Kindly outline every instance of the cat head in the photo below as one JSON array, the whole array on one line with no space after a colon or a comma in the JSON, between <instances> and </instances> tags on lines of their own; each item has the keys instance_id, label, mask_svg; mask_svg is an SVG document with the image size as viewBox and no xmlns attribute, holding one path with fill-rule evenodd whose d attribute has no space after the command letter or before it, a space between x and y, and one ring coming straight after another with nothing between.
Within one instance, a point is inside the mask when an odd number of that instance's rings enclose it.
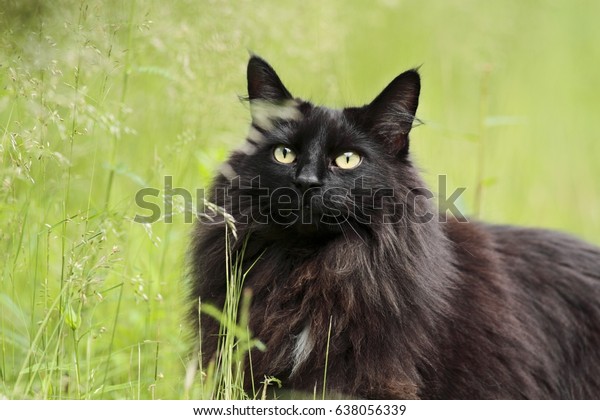
<instances>
[{"instance_id":1,"label":"cat head","mask_svg":"<svg viewBox=\"0 0 600 420\"><path fill-rule=\"evenodd\" d=\"M415 119L420 89L420 78L417 70L409 70L399 75L370 103L364 106L335 109L319 106L293 96L270 65L260 57L251 56L247 70L248 96L252 118L252 122L246 145L231 156L217 184L227 185L227 208L238 221L253 225L258 231L288 235L291 231L301 236L325 235L368 229L369 224L382 222L384 216L399 212L388 207L403 201L400 195L420 186L408 157L409 133Z\"/></svg>"},{"instance_id":2,"label":"cat head","mask_svg":"<svg viewBox=\"0 0 600 420\"><path fill-rule=\"evenodd\" d=\"M386 145L390 153L402 156L408 153L409 140L408 135L412 127L418 105L420 89L420 77L417 70L412 69L399 75L369 104L359 108L347 108L341 111L342 115L346 122L374 139ZM286 115L291 119L297 114L292 111L284 116L280 112L281 108L289 108L294 105L310 105L305 101L295 99L284 85L275 71L268 63L258 56L252 56L249 61L247 71L248 95L253 111L253 122L260 127L262 122L269 119L268 109L272 111L271 119L285 119ZM324 107L304 106L306 112L308 108L324 110Z\"/></svg>"}]
</instances>

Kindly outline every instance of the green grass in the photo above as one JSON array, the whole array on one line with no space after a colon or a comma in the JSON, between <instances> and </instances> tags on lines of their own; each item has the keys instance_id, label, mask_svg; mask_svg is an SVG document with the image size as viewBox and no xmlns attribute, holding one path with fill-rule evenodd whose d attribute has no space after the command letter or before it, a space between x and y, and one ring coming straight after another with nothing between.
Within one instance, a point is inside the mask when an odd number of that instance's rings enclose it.
<instances>
[{"instance_id":1,"label":"green grass","mask_svg":"<svg viewBox=\"0 0 600 420\"><path fill-rule=\"evenodd\" d=\"M184 256L192 226L185 224L181 202L175 201L173 223L135 224L135 194L142 186L163 189L163 176L172 175L174 186L192 189L206 186L217 166L245 136L250 113L236 96L245 94L245 68L249 49L264 56L275 67L294 94L334 106L367 103L399 72L422 64L423 90L418 115L426 123L413 131L412 152L435 191L437 174L447 174L449 187L467 186L461 205L466 212L490 221L556 228L600 244L600 141L596 122L600 109L596 87L600 56L599 2L587 1L459 1L301 2L199 1L157 2L0 0L0 366L0 398L97 399L175 399L183 397L234 397L238 372L231 361L209 385L202 378L186 383L189 327L184 321ZM230 361L236 360L236 346L228 343Z\"/></svg>"}]
</instances>

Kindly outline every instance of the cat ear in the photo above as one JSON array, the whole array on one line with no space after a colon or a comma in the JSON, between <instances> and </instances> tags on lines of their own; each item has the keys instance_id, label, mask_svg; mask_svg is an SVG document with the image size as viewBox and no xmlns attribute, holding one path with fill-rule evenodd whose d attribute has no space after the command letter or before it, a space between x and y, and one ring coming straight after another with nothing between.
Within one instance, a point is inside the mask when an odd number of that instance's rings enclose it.
<instances>
[{"instance_id":1,"label":"cat ear","mask_svg":"<svg viewBox=\"0 0 600 420\"><path fill-rule=\"evenodd\" d=\"M283 84L274 69L264 60L256 55L252 55L248 63L247 71L248 93L250 101L258 99L276 102L282 101L293 98L290 93Z\"/></svg>"},{"instance_id":2,"label":"cat ear","mask_svg":"<svg viewBox=\"0 0 600 420\"><path fill-rule=\"evenodd\" d=\"M399 75L366 107L363 119L374 135L391 146L395 153L406 153L408 149L408 135L412 127L418 105L420 89L420 77L417 70L409 70Z\"/></svg>"},{"instance_id":3,"label":"cat ear","mask_svg":"<svg viewBox=\"0 0 600 420\"><path fill-rule=\"evenodd\" d=\"M258 56L253 55L249 60L247 72L248 86L248 97L250 101L250 108L253 126L265 131L271 131L276 120L295 120L300 119L302 115L298 107L298 102L294 100L290 93L283 84L274 70L268 63Z\"/></svg>"}]
</instances>

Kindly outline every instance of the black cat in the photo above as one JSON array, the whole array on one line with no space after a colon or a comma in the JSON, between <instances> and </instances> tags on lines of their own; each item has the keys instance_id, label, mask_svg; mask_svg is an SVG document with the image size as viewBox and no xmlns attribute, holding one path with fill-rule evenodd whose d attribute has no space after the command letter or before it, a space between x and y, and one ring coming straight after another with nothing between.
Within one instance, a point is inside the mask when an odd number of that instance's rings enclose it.
<instances>
[{"instance_id":1,"label":"black cat","mask_svg":"<svg viewBox=\"0 0 600 420\"><path fill-rule=\"evenodd\" d=\"M276 376L289 388L308 391L321 390L327 358L327 392L371 399L600 398L600 249L561 233L442 218L435 209L424 184L409 158L409 134L418 104L421 77L414 69L397 76L368 106L335 110L293 98L269 64L254 55L248 63L248 92L253 119L246 146L233 153L214 183L211 200L235 218L237 239L229 235L234 254L245 244L244 266L248 271L244 286L254 292L249 316L251 332L266 345L266 351L251 352L253 381L258 384L267 376ZM192 246L192 317L198 326L198 298L222 307L226 291L226 226L218 217L197 224ZM215 355L219 326L211 317L202 317L202 349L205 362Z\"/></svg>"}]
</instances>

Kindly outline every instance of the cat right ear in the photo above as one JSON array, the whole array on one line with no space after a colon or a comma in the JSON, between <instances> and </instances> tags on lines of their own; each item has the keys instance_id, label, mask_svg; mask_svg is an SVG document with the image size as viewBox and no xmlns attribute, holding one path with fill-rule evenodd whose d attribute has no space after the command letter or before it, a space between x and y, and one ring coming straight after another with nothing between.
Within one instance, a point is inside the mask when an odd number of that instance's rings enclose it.
<instances>
[{"instance_id":1,"label":"cat right ear","mask_svg":"<svg viewBox=\"0 0 600 420\"><path fill-rule=\"evenodd\" d=\"M264 60L256 55L252 55L248 63L247 71L248 95L250 101L257 99L273 102L280 102L294 98L283 84L274 69Z\"/></svg>"},{"instance_id":2,"label":"cat right ear","mask_svg":"<svg viewBox=\"0 0 600 420\"><path fill-rule=\"evenodd\" d=\"M407 154L409 140L408 135L412 127L419 101L420 87L420 77L417 70L409 70L396 77L365 109L364 121L369 129L382 141L388 144L395 153Z\"/></svg>"}]
</instances>

